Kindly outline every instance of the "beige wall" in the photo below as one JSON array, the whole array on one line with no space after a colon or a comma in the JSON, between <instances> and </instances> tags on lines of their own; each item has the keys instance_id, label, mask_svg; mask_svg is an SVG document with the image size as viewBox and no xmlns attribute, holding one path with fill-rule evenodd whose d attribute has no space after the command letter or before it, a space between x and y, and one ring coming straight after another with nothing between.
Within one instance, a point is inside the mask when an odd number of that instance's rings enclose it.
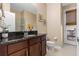
<instances>
[{"instance_id":1,"label":"beige wall","mask_svg":"<svg viewBox=\"0 0 79 59\"><path fill-rule=\"evenodd\" d=\"M16 18L15 23L16 27L16 31L21 31L21 15L22 17L21 12L16 12L15 15L15 20Z\"/></svg>"},{"instance_id":2,"label":"beige wall","mask_svg":"<svg viewBox=\"0 0 79 59\"><path fill-rule=\"evenodd\" d=\"M10 11L10 3L3 3L3 9L7 11Z\"/></svg>"},{"instance_id":3,"label":"beige wall","mask_svg":"<svg viewBox=\"0 0 79 59\"><path fill-rule=\"evenodd\" d=\"M58 42L57 40L58 44L63 45L63 27L61 23L61 14L62 16L61 12L62 14L61 9L61 4L57 3L49 3L51 4L47 4L47 33L48 37L52 42L55 36L56 38L57 36Z\"/></svg>"},{"instance_id":4,"label":"beige wall","mask_svg":"<svg viewBox=\"0 0 79 59\"><path fill-rule=\"evenodd\" d=\"M47 31L47 25L42 22L39 22L39 18L40 20L39 15L40 13L45 20L47 19L47 8L45 3L37 3L35 7L36 7L37 11L37 28L39 33L46 33Z\"/></svg>"}]
</instances>

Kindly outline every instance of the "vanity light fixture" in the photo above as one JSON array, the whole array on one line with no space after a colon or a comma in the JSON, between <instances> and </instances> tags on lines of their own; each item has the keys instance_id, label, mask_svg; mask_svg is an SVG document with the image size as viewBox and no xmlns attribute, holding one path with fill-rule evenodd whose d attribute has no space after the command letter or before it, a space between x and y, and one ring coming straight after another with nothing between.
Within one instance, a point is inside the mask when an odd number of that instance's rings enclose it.
<instances>
[{"instance_id":1,"label":"vanity light fixture","mask_svg":"<svg viewBox=\"0 0 79 59\"><path fill-rule=\"evenodd\" d=\"M40 13L39 16L39 22L44 22L42 23L46 24L46 19L44 19L44 18Z\"/></svg>"}]
</instances>

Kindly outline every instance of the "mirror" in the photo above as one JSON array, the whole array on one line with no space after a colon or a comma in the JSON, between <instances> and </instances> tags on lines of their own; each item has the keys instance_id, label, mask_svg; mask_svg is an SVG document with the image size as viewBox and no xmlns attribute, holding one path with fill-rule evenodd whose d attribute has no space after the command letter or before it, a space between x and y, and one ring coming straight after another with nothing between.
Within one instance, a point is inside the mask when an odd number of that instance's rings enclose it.
<instances>
[{"instance_id":1,"label":"mirror","mask_svg":"<svg viewBox=\"0 0 79 59\"><path fill-rule=\"evenodd\" d=\"M24 31L37 30L36 17L37 10L35 6L31 3L11 3L10 6L10 11L13 13L15 13L15 31Z\"/></svg>"}]
</instances>

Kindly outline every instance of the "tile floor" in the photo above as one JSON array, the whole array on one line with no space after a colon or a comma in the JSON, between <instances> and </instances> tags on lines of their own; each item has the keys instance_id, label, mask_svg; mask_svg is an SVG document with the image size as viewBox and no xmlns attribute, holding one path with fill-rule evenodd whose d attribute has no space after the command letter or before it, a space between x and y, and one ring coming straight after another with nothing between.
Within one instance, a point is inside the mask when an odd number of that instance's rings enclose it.
<instances>
[{"instance_id":1,"label":"tile floor","mask_svg":"<svg viewBox=\"0 0 79 59\"><path fill-rule=\"evenodd\" d=\"M47 52L46 56L76 56L77 55L76 51L77 53L77 47L72 45L66 44L64 44L64 47L59 50L57 50L55 51L54 49L50 50L51 49L47 50Z\"/></svg>"}]
</instances>

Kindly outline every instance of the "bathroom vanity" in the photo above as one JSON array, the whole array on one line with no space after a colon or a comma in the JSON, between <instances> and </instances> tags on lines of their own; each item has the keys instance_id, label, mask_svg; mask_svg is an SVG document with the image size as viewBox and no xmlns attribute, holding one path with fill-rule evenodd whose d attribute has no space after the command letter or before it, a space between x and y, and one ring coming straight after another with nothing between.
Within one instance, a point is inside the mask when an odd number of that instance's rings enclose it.
<instances>
[{"instance_id":1,"label":"bathroom vanity","mask_svg":"<svg viewBox=\"0 0 79 59\"><path fill-rule=\"evenodd\" d=\"M8 11L3 10L3 6L2 5L4 4L1 4L1 14L0 18L1 17L0 21L1 19L0 23L1 27L0 25L0 56L44 56L46 53L46 34L39 34L39 33L37 34L38 29L36 28L38 28L37 21L37 11L38 11L34 5L30 4L25 4L27 3L23 4L14 3L10 4L10 9L12 10ZM26 6L25 8L21 8L21 7L25 6ZM20 7L20 8L16 8L15 6ZM13 11L13 8L15 8L15 11ZM30 9L32 9L36 12L34 12ZM28 33L27 35L27 30L28 31L31 31L29 32ZM29 9L27 8L30 7ZM23 11L20 11L21 10ZM19 12L16 12L17 11ZM33 34L34 33L36 34ZM29 35L30 34L32 35Z\"/></svg>"},{"instance_id":2,"label":"bathroom vanity","mask_svg":"<svg viewBox=\"0 0 79 59\"><path fill-rule=\"evenodd\" d=\"M17 39L13 39L6 42L0 42L0 56L44 56L46 53L46 34L38 34L36 35L29 35L25 37Z\"/></svg>"}]
</instances>

